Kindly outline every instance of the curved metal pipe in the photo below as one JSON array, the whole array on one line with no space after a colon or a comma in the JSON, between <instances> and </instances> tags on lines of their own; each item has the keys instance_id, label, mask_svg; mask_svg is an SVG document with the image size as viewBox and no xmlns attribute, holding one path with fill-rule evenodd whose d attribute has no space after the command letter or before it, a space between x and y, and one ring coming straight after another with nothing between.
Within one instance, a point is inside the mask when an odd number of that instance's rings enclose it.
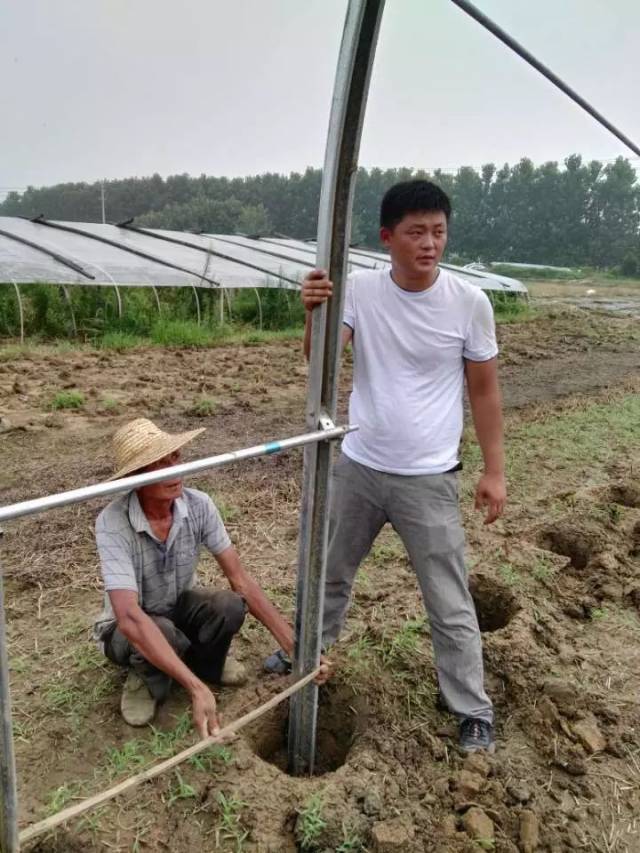
<instances>
[{"instance_id":1,"label":"curved metal pipe","mask_svg":"<svg viewBox=\"0 0 640 853\"><path fill-rule=\"evenodd\" d=\"M61 287L66 301L68 305L71 317L73 335L76 337L78 333L75 315L72 303L71 298L67 285L63 284Z\"/></svg>"},{"instance_id":2,"label":"curved metal pipe","mask_svg":"<svg viewBox=\"0 0 640 853\"><path fill-rule=\"evenodd\" d=\"M24 313L22 300L21 295L18 284L12 277L12 283L14 287L16 294L18 304L20 325L20 337L21 345L25 344L24 343Z\"/></svg>"},{"instance_id":3,"label":"curved metal pipe","mask_svg":"<svg viewBox=\"0 0 640 853\"><path fill-rule=\"evenodd\" d=\"M200 326L201 324L201 316L200 303L198 294L197 289L193 284L192 288L195 300L197 315L197 325Z\"/></svg>"},{"instance_id":4,"label":"curved metal pipe","mask_svg":"<svg viewBox=\"0 0 640 853\"><path fill-rule=\"evenodd\" d=\"M332 298L313 312L312 339L307 398L307 423L316 428L320 421L335 420L343 304L353 195L362 125L384 0L349 0L336 75L323 173L319 213L317 247L317 266L327 270L334 286ZM294 669L296 676L313 669L319 663L328 529L329 488L332 464L330 448L305 451L299 544ZM291 701L289 736L289 769L295 775L313 773L317 720L317 686L312 684L300 691Z\"/></svg>"},{"instance_id":5,"label":"curved metal pipe","mask_svg":"<svg viewBox=\"0 0 640 853\"><path fill-rule=\"evenodd\" d=\"M257 299L259 319L259 330L262 331L263 329L263 315L261 298L259 292L259 288L253 288Z\"/></svg>"},{"instance_id":6,"label":"curved metal pipe","mask_svg":"<svg viewBox=\"0 0 640 853\"><path fill-rule=\"evenodd\" d=\"M161 317L161 306L157 289L155 285L151 284L150 286L153 292L155 299L158 311L158 313Z\"/></svg>"}]
</instances>

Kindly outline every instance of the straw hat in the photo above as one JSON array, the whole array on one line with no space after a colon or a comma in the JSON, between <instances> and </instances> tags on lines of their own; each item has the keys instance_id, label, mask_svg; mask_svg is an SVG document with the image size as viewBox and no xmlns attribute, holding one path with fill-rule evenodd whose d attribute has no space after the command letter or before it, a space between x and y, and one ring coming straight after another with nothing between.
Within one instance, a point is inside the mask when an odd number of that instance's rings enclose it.
<instances>
[{"instance_id":1,"label":"straw hat","mask_svg":"<svg viewBox=\"0 0 640 853\"><path fill-rule=\"evenodd\" d=\"M145 418L138 418L120 427L113 436L112 444L115 460L116 471L109 480L118 479L158 461L182 447L204 431L205 427L194 430L177 434L166 433L149 420Z\"/></svg>"}]
</instances>

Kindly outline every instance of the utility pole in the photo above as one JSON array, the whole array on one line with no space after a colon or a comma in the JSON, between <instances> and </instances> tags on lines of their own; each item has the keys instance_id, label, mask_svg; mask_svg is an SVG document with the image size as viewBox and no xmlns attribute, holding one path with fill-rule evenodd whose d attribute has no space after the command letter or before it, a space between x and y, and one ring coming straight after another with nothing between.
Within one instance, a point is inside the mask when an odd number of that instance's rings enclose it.
<instances>
[{"instance_id":1,"label":"utility pole","mask_svg":"<svg viewBox=\"0 0 640 853\"><path fill-rule=\"evenodd\" d=\"M106 223L105 210L105 183L104 178L101 182L101 198L102 220L103 225Z\"/></svg>"}]
</instances>

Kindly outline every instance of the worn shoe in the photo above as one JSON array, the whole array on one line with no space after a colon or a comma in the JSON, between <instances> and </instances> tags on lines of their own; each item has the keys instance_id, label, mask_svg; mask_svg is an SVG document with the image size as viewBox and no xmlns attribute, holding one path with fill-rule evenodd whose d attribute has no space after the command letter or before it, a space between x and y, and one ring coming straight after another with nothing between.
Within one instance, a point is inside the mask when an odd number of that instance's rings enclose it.
<instances>
[{"instance_id":1,"label":"worn shoe","mask_svg":"<svg viewBox=\"0 0 640 853\"><path fill-rule=\"evenodd\" d=\"M263 666L265 671L274 674L285 675L290 673L292 669L292 664L290 660L282 649L280 649L265 659Z\"/></svg>"},{"instance_id":2,"label":"worn shoe","mask_svg":"<svg viewBox=\"0 0 640 853\"><path fill-rule=\"evenodd\" d=\"M120 706L122 715L126 723L132 726L143 726L148 724L153 720L157 706L157 702L142 679L134 671L129 671L123 689Z\"/></svg>"},{"instance_id":3,"label":"worn shoe","mask_svg":"<svg viewBox=\"0 0 640 853\"><path fill-rule=\"evenodd\" d=\"M479 751L485 751L491 754L495 752L495 743L492 725L486 721L482 719L470 717L463 720L460 725L460 732L459 745L462 750L467 753L471 753Z\"/></svg>"},{"instance_id":4,"label":"worn shoe","mask_svg":"<svg viewBox=\"0 0 640 853\"><path fill-rule=\"evenodd\" d=\"M220 680L221 686L235 687L244 685L247 680L247 673L244 665L231 657L227 657Z\"/></svg>"}]
</instances>

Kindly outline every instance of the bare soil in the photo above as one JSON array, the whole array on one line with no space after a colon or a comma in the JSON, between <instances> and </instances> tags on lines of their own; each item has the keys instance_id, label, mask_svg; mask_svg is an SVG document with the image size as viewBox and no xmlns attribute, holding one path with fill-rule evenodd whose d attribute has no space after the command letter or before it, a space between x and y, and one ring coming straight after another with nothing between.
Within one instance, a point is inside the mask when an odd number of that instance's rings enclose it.
<instances>
[{"instance_id":1,"label":"bare soil","mask_svg":"<svg viewBox=\"0 0 640 853\"><path fill-rule=\"evenodd\" d=\"M26 847L38 851L297 851L500 851L640 851L640 453L636 418L640 413L640 331L634 318L556 308L529 322L500 327L511 503L505 518L488 530L471 508L479 457L471 431L465 440L461 495L467 533L471 586L484 639L487 685L496 703L498 746L496 756L462 759L455 748L455 721L439 707L428 626L411 567L393 531L385 529L359 575L345 635L333 652L338 672L320 699L320 776L294 779L284 771L285 708L276 711L230 743ZM89 483L108 477L110 436L122 422L144 414L171 430L208 426L191 453L202 456L303 432L305 373L298 341L203 350L39 351L0 361L0 501L4 504ZM0 555L5 573L21 827L88 795L193 742L186 695L176 689L151 731L128 729L118 711L121 676L90 644L90 626L102 600L92 528L100 501L6 524ZM286 613L293 614L301 455L295 452L228 467L189 482L214 494L245 563ZM262 673L261 664L275 643L256 621L247 620L234 649L251 674L247 686L219 693L220 710L229 721L278 692L287 680ZM50 409L55 395L64 389L82 391L86 400L78 411ZM199 568L204 583L221 584L213 559L205 555ZM349 358L341 379L343 418L350 375Z\"/></svg>"}]
</instances>

